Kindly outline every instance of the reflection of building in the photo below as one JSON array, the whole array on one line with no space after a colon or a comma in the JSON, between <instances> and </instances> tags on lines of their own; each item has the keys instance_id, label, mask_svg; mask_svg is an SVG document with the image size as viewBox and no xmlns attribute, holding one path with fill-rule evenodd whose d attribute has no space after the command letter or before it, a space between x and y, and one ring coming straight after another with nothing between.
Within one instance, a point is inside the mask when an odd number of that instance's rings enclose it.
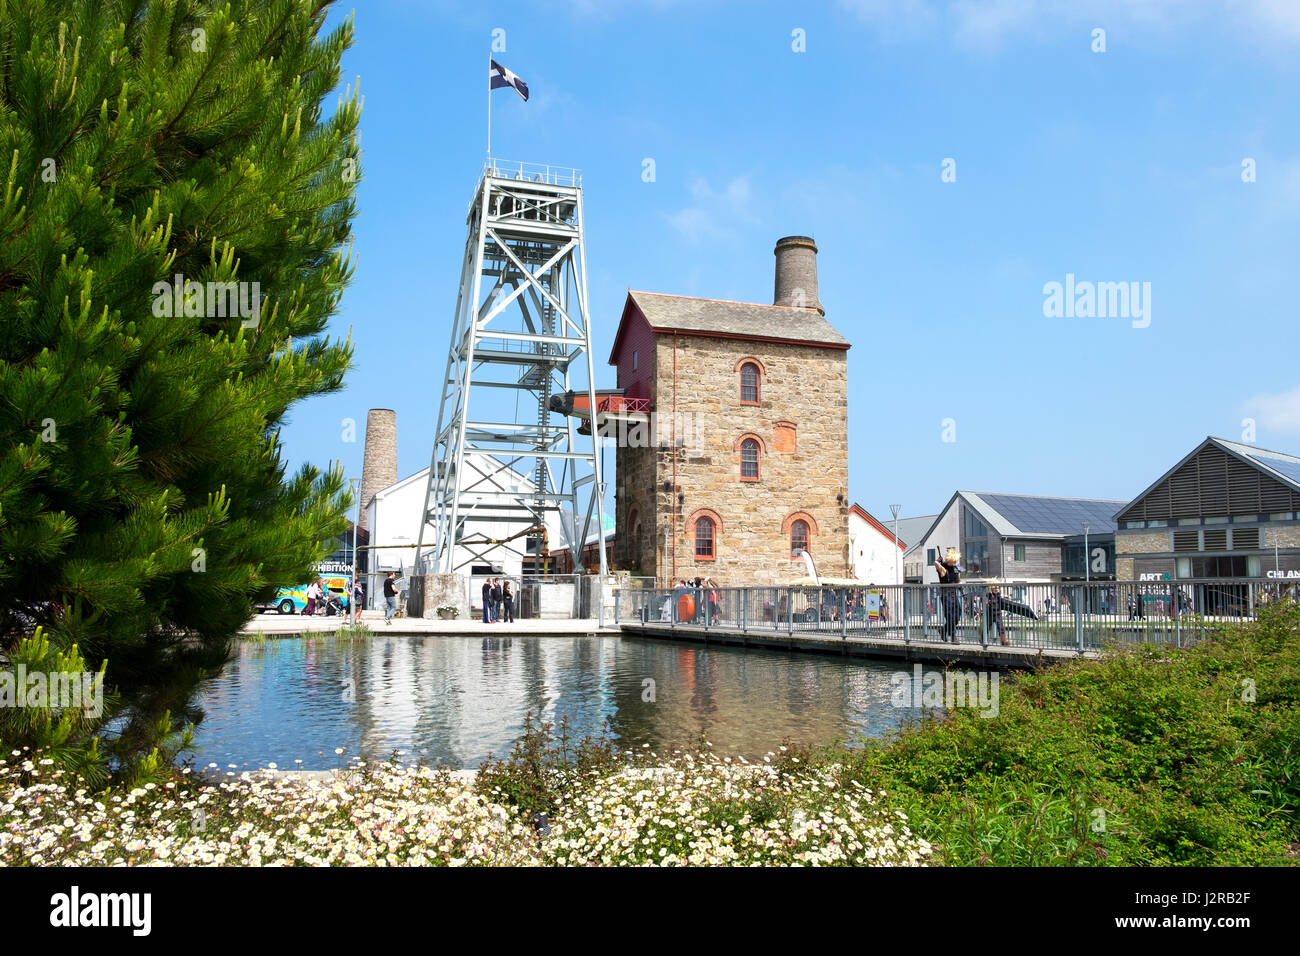
<instances>
[{"instance_id":1,"label":"reflection of building","mask_svg":"<svg viewBox=\"0 0 1300 956\"><path fill-rule=\"evenodd\" d=\"M820 574L843 578L848 572L847 340L826 321L817 296L816 246L807 237L785 237L776 244L776 291L772 305L636 292L628 294L610 357L626 399L648 405L649 429L630 428L617 447L616 566L663 581L709 574L728 586L779 583L792 577L791 552L802 547L815 556Z\"/></svg>"},{"instance_id":2,"label":"reflection of building","mask_svg":"<svg viewBox=\"0 0 1300 956\"><path fill-rule=\"evenodd\" d=\"M1114 515L1125 502L1107 500L982 493L957 491L915 547L924 554L923 583L938 583L933 561L949 547L959 548L965 578L976 580L992 578L1029 582L1050 582L1085 577L1083 563L1084 524L1088 525L1088 548L1092 570L1089 576L1096 579L1114 578ZM1066 559L1076 563L1067 570Z\"/></svg>"},{"instance_id":3,"label":"reflection of building","mask_svg":"<svg viewBox=\"0 0 1300 956\"><path fill-rule=\"evenodd\" d=\"M1300 582L1300 457L1209 436L1130 503L1118 510L1116 544L1118 573L1121 580L1158 581L1174 578L1254 578Z\"/></svg>"}]
</instances>

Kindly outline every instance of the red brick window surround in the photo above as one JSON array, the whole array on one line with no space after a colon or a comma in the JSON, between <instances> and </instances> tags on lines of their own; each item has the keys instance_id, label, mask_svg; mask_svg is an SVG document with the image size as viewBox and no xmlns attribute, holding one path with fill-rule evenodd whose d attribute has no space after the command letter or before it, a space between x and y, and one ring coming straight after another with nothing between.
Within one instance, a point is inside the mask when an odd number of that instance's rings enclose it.
<instances>
[{"instance_id":1,"label":"red brick window surround","mask_svg":"<svg viewBox=\"0 0 1300 956\"><path fill-rule=\"evenodd\" d=\"M715 510L708 508L700 508L690 514L686 522L686 529L692 543L692 550L696 564L702 562L711 563L717 559L723 527L722 519Z\"/></svg>"},{"instance_id":2,"label":"red brick window surround","mask_svg":"<svg viewBox=\"0 0 1300 956\"><path fill-rule=\"evenodd\" d=\"M702 517L696 520L694 531L694 544L695 560L711 561L715 559L715 525L711 518Z\"/></svg>"},{"instance_id":3,"label":"red brick window surround","mask_svg":"<svg viewBox=\"0 0 1300 956\"><path fill-rule=\"evenodd\" d=\"M741 366L740 379L741 379L740 396L741 404L754 405L759 405L759 374L757 366L752 363L746 363Z\"/></svg>"},{"instance_id":4,"label":"red brick window surround","mask_svg":"<svg viewBox=\"0 0 1300 956\"><path fill-rule=\"evenodd\" d=\"M761 397L761 379L767 374L764 364L754 356L747 356L739 360L736 364L735 369L739 377L739 389L740 405L759 405Z\"/></svg>"},{"instance_id":5,"label":"red brick window surround","mask_svg":"<svg viewBox=\"0 0 1300 956\"><path fill-rule=\"evenodd\" d=\"M782 525L782 531L790 543L790 558L795 561L794 552L801 548L811 553L811 538L820 532L816 521L811 514L801 511L796 511L786 517Z\"/></svg>"},{"instance_id":6,"label":"red brick window surround","mask_svg":"<svg viewBox=\"0 0 1300 956\"><path fill-rule=\"evenodd\" d=\"M759 459L759 444L756 439L748 438L741 441L741 469L740 476L742 481L758 481L760 476Z\"/></svg>"},{"instance_id":7,"label":"red brick window surround","mask_svg":"<svg viewBox=\"0 0 1300 956\"><path fill-rule=\"evenodd\" d=\"M792 523L790 532L791 552L792 560L796 555L797 551L807 551L809 547L809 525L800 518Z\"/></svg>"}]
</instances>

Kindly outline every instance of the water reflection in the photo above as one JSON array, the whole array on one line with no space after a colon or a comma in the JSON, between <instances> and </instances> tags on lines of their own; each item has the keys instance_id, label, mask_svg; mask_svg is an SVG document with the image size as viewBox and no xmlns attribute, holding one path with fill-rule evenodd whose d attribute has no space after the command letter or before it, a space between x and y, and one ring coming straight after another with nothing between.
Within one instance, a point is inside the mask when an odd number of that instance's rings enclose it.
<instances>
[{"instance_id":1,"label":"water reflection","mask_svg":"<svg viewBox=\"0 0 1300 956\"><path fill-rule=\"evenodd\" d=\"M787 740L812 744L864 734L879 736L915 712L890 705L890 677L898 668L892 664L749 649L683 646L628 638L552 636L472 638L431 636L376 638L367 642L285 639L239 645L233 660L207 687L201 704L207 714L196 735L198 763L315 768L335 767L351 756L383 757L393 752L457 766L477 766L489 752L503 755L517 739L528 711L557 726L566 717L575 736L597 735L606 721L623 746L649 745L657 750L696 746L702 734L718 753L758 758Z\"/></svg>"}]
</instances>

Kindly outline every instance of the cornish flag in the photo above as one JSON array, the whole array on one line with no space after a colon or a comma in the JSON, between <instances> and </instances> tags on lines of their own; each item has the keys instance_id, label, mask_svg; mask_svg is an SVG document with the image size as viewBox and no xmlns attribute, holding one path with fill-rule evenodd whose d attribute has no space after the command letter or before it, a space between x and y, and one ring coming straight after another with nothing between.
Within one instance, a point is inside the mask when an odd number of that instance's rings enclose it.
<instances>
[{"instance_id":1,"label":"cornish flag","mask_svg":"<svg viewBox=\"0 0 1300 956\"><path fill-rule=\"evenodd\" d=\"M529 97L529 91L526 83L514 73L499 64L494 60L490 60L490 89L494 89L507 86L516 90L526 102Z\"/></svg>"}]
</instances>

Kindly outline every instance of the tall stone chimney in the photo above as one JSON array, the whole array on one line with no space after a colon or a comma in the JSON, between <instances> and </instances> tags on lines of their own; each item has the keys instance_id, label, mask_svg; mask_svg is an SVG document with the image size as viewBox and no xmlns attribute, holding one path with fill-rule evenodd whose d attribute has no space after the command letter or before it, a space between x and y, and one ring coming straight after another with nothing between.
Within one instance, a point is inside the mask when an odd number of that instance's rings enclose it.
<instances>
[{"instance_id":1,"label":"tall stone chimney","mask_svg":"<svg viewBox=\"0 0 1300 956\"><path fill-rule=\"evenodd\" d=\"M805 236L789 236L777 240L774 252L776 258L774 304L817 310L824 317L824 311L818 297L818 282L816 257L818 250L813 240Z\"/></svg>"},{"instance_id":2,"label":"tall stone chimney","mask_svg":"<svg viewBox=\"0 0 1300 956\"><path fill-rule=\"evenodd\" d=\"M359 528L367 529L367 506L377 492L397 482L397 444L395 411L391 409L369 409L364 443Z\"/></svg>"}]
</instances>

